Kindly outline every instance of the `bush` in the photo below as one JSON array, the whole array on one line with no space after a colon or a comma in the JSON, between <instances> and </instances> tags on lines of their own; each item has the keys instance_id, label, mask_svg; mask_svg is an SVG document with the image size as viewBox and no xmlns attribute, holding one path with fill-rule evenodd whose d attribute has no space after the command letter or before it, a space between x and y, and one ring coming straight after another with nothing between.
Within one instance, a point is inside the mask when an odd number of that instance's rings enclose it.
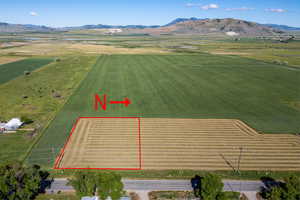
<instances>
[{"instance_id":1,"label":"bush","mask_svg":"<svg viewBox=\"0 0 300 200\"><path fill-rule=\"evenodd\" d=\"M276 64L281 65L283 63L279 60L274 60L273 63Z\"/></svg>"},{"instance_id":2,"label":"bush","mask_svg":"<svg viewBox=\"0 0 300 200\"><path fill-rule=\"evenodd\" d=\"M226 199L225 193L223 191L223 187L224 185L221 178L217 175L209 173L205 175L201 181L200 192L200 196L202 200L221 200Z\"/></svg>"},{"instance_id":3,"label":"bush","mask_svg":"<svg viewBox=\"0 0 300 200\"><path fill-rule=\"evenodd\" d=\"M33 123L33 120L25 116L22 116L20 120L25 124L29 124Z\"/></svg>"},{"instance_id":4,"label":"bush","mask_svg":"<svg viewBox=\"0 0 300 200\"><path fill-rule=\"evenodd\" d=\"M26 76L31 74L31 72L29 71L24 71L24 75Z\"/></svg>"},{"instance_id":5,"label":"bush","mask_svg":"<svg viewBox=\"0 0 300 200\"><path fill-rule=\"evenodd\" d=\"M283 192L282 188L276 186L276 187L271 188L271 189L267 194L266 198L270 200L281 200L282 198Z\"/></svg>"},{"instance_id":6,"label":"bush","mask_svg":"<svg viewBox=\"0 0 300 200\"><path fill-rule=\"evenodd\" d=\"M300 177L298 177L293 175L289 177L287 177L284 179L284 183L272 185L266 188L264 188L262 192L262 196L269 200L300 200Z\"/></svg>"}]
</instances>

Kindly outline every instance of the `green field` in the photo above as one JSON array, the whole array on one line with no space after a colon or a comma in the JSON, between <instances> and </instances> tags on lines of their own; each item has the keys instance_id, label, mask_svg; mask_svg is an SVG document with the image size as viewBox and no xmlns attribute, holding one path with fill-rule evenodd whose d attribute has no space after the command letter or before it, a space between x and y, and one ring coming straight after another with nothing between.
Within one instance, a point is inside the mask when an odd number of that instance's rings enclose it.
<instances>
[{"instance_id":1,"label":"green field","mask_svg":"<svg viewBox=\"0 0 300 200\"><path fill-rule=\"evenodd\" d=\"M33 139L29 137L25 134L21 132L17 132L19 133L1 134L0 135L0 146L1 144L0 153L0 160L3 161L19 160L23 159L24 155L24 154L28 149L33 140Z\"/></svg>"},{"instance_id":2,"label":"green field","mask_svg":"<svg viewBox=\"0 0 300 200\"><path fill-rule=\"evenodd\" d=\"M236 56L221 56L206 54L199 54L195 55L104 55L99 57L97 62L55 119L48 128L30 156L28 161L44 165L52 164L54 159L52 153L42 152L42 149L55 149L56 154L58 149L62 147L76 118L87 116L130 116L153 117L202 118L228 118L241 119L257 130L266 133L297 133L300 129L300 110L298 102L300 101L300 70L295 68L280 65L276 65ZM126 108L121 105L109 105L106 111L100 110L96 112L93 108L94 93L109 95L107 100L121 100L125 97L131 98L132 104Z\"/></svg>"},{"instance_id":3,"label":"green field","mask_svg":"<svg viewBox=\"0 0 300 200\"><path fill-rule=\"evenodd\" d=\"M27 59L19 61L6 64L0 65L0 84L4 83L10 80L14 79L19 76L24 74L25 71L29 71L30 72L35 70L43 66L48 64L53 61L53 59L47 58L29 58L31 59Z\"/></svg>"},{"instance_id":4,"label":"green field","mask_svg":"<svg viewBox=\"0 0 300 200\"><path fill-rule=\"evenodd\" d=\"M2 95L0 97L0 120L9 121L11 118L25 116L33 120L34 122L24 127L26 129L35 128L36 130L34 134L33 131L19 131L16 133L0 134L0 160L4 161L17 160L21 160L26 154L30 147L39 137L45 128L64 104L87 74L98 57L90 56L70 56L61 58L60 62L54 62L33 72L31 75L27 76L22 75L4 84L0 84L0 90ZM55 97L53 93L58 93L61 97ZM23 98L23 96L27 96L27 98Z\"/></svg>"}]
</instances>

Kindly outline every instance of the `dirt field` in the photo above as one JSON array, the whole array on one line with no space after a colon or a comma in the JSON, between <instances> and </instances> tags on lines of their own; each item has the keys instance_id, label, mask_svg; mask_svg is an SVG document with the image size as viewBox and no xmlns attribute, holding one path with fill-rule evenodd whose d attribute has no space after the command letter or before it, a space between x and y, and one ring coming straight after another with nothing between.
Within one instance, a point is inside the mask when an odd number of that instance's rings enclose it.
<instances>
[{"instance_id":1,"label":"dirt field","mask_svg":"<svg viewBox=\"0 0 300 200\"><path fill-rule=\"evenodd\" d=\"M183 119L151 118L140 118L141 130L141 153L142 169L153 169L157 170L168 169L220 170L230 170L234 169L247 170L300 170L300 137L286 134L269 134L267 135L259 134L241 121L228 119ZM61 158L57 167L62 168L139 168L139 155L138 148L139 144L138 133L137 119L81 119L77 125Z\"/></svg>"},{"instance_id":2,"label":"dirt field","mask_svg":"<svg viewBox=\"0 0 300 200\"><path fill-rule=\"evenodd\" d=\"M79 54L77 53L84 54L158 54L162 53L167 54L167 52L159 49L151 48L124 48L111 46L81 43L64 42L58 41L60 42L33 42L29 44L22 46L5 49L1 49L0 54L1 55L13 54L22 56L26 55L49 56L57 56L73 54Z\"/></svg>"},{"instance_id":3,"label":"dirt field","mask_svg":"<svg viewBox=\"0 0 300 200\"><path fill-rule=\"evenodd\" d=\"M0 65L3 64L4 64L17 61L24 59L26 58L24 57L14 57L4 56L0 56Z\"/></svg>"}]
</instances>

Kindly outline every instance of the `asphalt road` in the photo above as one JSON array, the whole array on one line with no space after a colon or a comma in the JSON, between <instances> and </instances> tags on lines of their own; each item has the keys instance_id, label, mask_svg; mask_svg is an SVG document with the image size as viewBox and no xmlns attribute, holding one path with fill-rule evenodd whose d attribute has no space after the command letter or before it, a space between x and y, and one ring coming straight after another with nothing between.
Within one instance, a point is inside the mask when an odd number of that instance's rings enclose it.
<instances>
[{"instance_id":1,"label":"asphalt road","mask_svg":"<svg viewBox=\"0 0 300 200\"><path fill-rule=\"evenodd\" d=\"M192 188L189 180L135 180L123 179L124 187L125 190L129 190L136 191L141 190L146 191L144 190L151 191L188 191L192 190ZM224 180L224 190L227 191L238 191L238 192L242 191L247 192L260 191L260 188L265 185L260 181L246 181L228 180ZM55 179L51 186L51 188L46 190L49 193L61 191L71 191L74 189L70 186L67 186L67 179Z\"/></svg>"}]
</instances>

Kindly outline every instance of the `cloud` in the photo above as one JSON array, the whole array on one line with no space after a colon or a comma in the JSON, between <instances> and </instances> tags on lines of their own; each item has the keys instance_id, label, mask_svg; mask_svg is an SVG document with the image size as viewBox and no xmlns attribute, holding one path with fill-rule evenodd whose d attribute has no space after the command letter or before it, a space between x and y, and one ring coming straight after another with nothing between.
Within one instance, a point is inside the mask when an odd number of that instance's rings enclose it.
<instances>
[{"instance_id":1,"label":"cloud","mask_svg":"<svg viewBox=\"0 0 300 200\"><path fill-rule=\"evenodd\" d=\"M280 13L287 12L287 10L279 8L280 9L269 8L267 9L265 9L265 11L270 12L275 12Z\"/></svg>"},{"instance_id":2,"label":"cloud","mask_svg":"<svg viewBox=\"0 0 300 200\"><path fill-rule=\"evenodd\" d=\"M32 16L38 16L38 13L37 13L33 11L32 10L29 14Z\"/></svg>"},{"instance_id":3,"label":"cloud","mask_svg":"<svg viewBox=\"0 0 300 200\"><path fill-rule=\"evenodd\" d=\"M229 11L247 11L254 10L254 8L245 7L242 7L238 8L227 8L224 10Z\"/></svg>"},{"instance_id":4,"label":"cloud","mask_svg":"<svg viewBox=\"0 0 300 200\"><path fill-rule=\"evenodd\" d=\"M216 4L207 4L209 5L205 5L200 8L203 10L216 9L220 7Z\"/></svg>"},{"instance_id":5,"label":"cloud","mask_svg":"<svg viewBox=\"0 0 300 200\"><path fill-rule=\"evenodd\" d=\"M197 7L202 5L198 3L197 3L186 3L186 6L189 7Z\"/></svg>"}]
</instances>

